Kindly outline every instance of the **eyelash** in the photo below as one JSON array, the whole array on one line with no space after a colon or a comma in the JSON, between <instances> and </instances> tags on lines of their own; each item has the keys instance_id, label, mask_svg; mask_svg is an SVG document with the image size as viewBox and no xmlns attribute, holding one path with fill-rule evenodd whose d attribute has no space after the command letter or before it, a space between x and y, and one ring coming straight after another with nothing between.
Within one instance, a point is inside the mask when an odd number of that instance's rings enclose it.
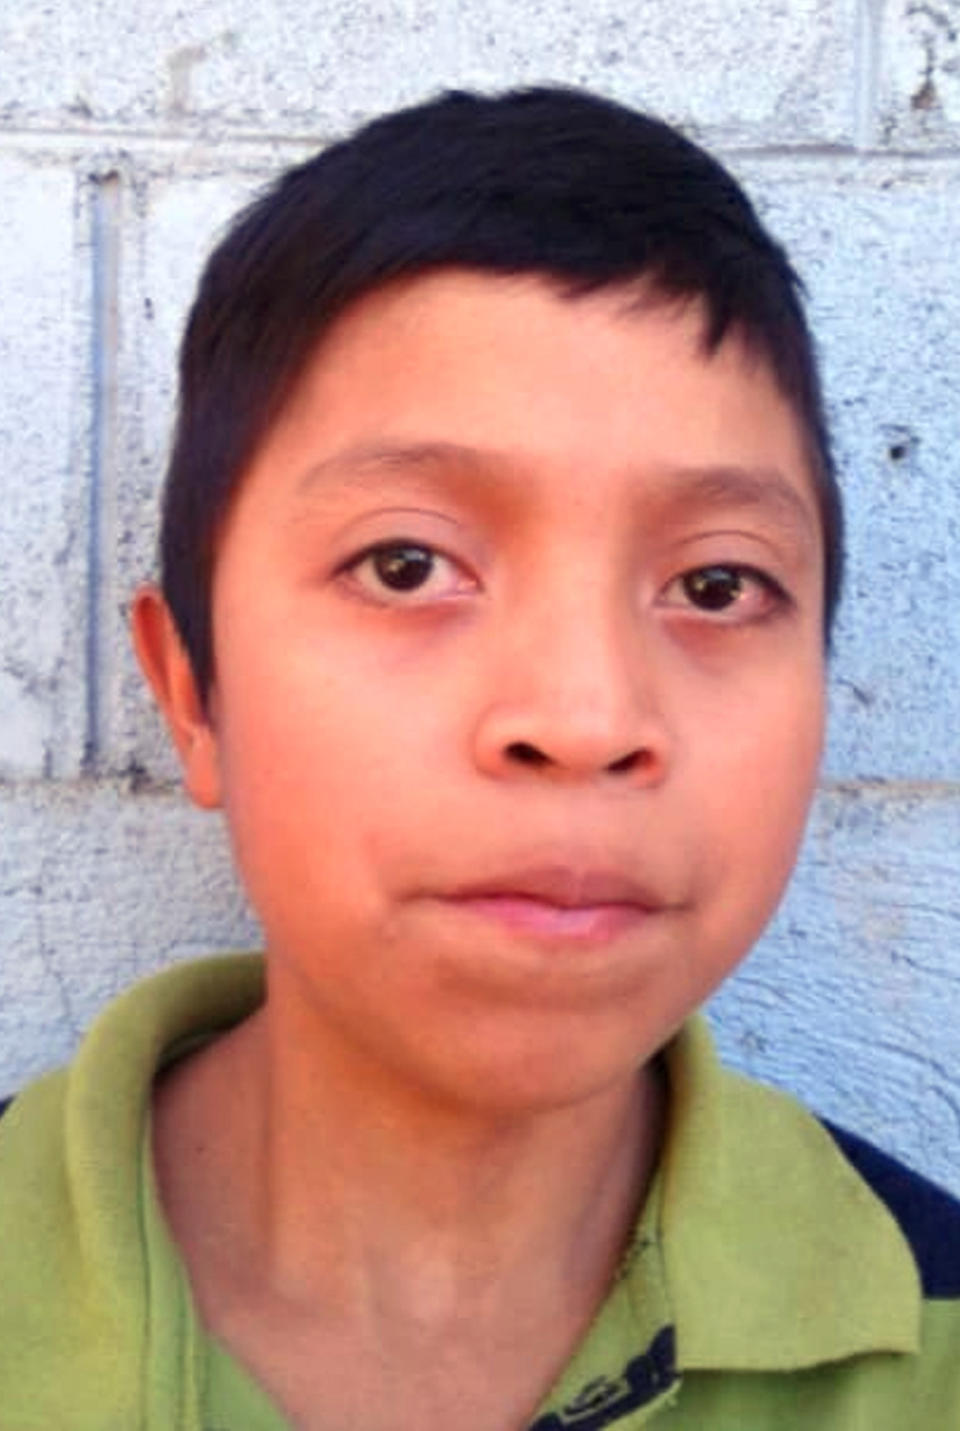
<instances>
[{"instance_id":1,"label":"eyelash","mask_svg":"<svg viewBox=\"0 0 960 1431\"><path fill-rule=\"evenodd\" d=\"M744 620L760 620L773 615L791 604L791 599L785 588L768 573L748 564L733 562L716 562L693 568L674 577L665 589L668 594L675 587L683 587L688 601L687 609L708 617L715 615L718 622L730 617L749 597L749 590L751 586L761 594L763 610ZM722 606L698 606L693 599L689 585L697 578L712 577L734 578L739 589L732 599Z\"/></svg>"},{"instance_id":2,"label":"eyelash","mask_svg":"<svg viewBox=\"0 0 960 1431\"><path fill-rule=\"evenodd\" d=\"M440 564L446 564L452 572L460 571L462 579L455 582L453 589L432 599L445 600L461 591L474 591L477 584L454 559L427 543L412 539L392 538L371 545L352 557L338 568L338 575L350 577L370 599L384 604L415 605L424 600L423 589ZM761 620L790 604L790 598L784 587L769 574L748 564L733 562L715 562L692 568L675 576L664 588L665 597L675 588L682 588L685 594L683 603L663 599L663 605L678 607L721 623L726 619L730 625L730 615L749 598L747 589L751 584L763 594L765 610L745 620ZM381 571L369 586L359 577L365 565L375 572L377 562L391 557L401 560L421 559L421 571L426 570L425 581L405 586L389 587ZM731 599L721 606L697 605L690 586L698 578L732 580L739 590Z\"/></svg>"},{"instance_id":3,"label":"eyelash","mask_svg":"<svg viewBox=\"0 0 960 1431\"><path fill-rule=\"evenodd\" d=\"M427 581L435 571L438 563L445 563L453 571L459 571L464 579L456 583L458 590L473 590L477 585L456 561L428 543L414 539L392 538L371 545L347 560L338 570L337 574L350 577L365 595L384 604L396 603L406 605L416 604L418 596L422 599L423 584L391 587L381 580L375 590L372 581L369 587L361 580L360 573L367 564L373 572L377 560L393 556L410 558L414 553L427 559ZM404 595L409 595L410 601L404 601Z\"/></svg>"}]
</instances>

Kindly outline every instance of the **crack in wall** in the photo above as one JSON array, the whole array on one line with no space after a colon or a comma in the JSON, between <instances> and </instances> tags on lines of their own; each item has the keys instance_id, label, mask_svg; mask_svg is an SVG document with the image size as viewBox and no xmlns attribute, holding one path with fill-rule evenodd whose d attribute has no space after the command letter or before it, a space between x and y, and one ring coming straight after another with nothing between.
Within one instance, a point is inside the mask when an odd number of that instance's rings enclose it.
<instances>
[{"instance_id":1,"label":"crack in wall","mask_svg":"<svg viewBox=\"0 0 960 1431\"><path fill-rule=\"evenodd\" d=\"M90 371L91 405L87 572L86 700L83 770L92 774L98 769L106 745L105 689L110 668L109 595L106 575L111 547L110 520L115 472L114 452L118 378L119 302L119 270L121 179L116 169L90 175L90 228L91 284Z\"/></svg>"}]
</instances>

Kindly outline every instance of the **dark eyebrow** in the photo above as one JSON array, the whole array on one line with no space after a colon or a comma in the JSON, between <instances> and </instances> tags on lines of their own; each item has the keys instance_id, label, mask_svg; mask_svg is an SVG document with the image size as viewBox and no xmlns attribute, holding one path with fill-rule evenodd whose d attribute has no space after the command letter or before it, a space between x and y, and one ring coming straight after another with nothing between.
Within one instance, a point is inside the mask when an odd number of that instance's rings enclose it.
<instances>
[{"instance_id":1,"label":"dark eyebrow","mask_svg":"<svg viewBox=\"0 0 960 1431\"><path fill-rule=\"evenodd\" d=\"M668 506L681 508L689 504L702 508L740 507L765 509L778 524L792 531L798 530L804 535L817 539L821 530L815 499L808 499L776 468L758 469L720 465L715 467L674 469L669 473L670 487L666 500Z\"/></svg>"},{"instance_id":2,"label":"dark eyebrow","mask_svg":"<svg viewBox=\"0 0 960 1431\"><path fill-rule=\"evenodd\" d=\"M316 484L329 477L359 481L393 470L408 470L455 467L475 469L505 466L509 461L504 454L493 452L488 453L462 444L444 441L425 441L412 443L394 442L361 443L334 453L309 467L297 482L297 493L308 491Z\"/></svg>"},{"instance_id":3,"label":"dark eyebrow","mask_svg":"<svg viewBox=\"0 0 960 1431\"><path fill-rule=\"evenodd\" d=\"M809 501L777 468L755 468L721 464L705 466L669 468L659 473L651 491L654 500L669 515L682 514L685 509L753 508L761 510L789 534L817 542L820 531L819 515L812 493ZM482 449L442 440L414 442L388 441L361 443L340 450L310 466L297 481L297 493L308 493L328 477L359 484L391 471L483 472L491 484L511 482L524 459L495 449Z\"/></svg>"}]
</instances>

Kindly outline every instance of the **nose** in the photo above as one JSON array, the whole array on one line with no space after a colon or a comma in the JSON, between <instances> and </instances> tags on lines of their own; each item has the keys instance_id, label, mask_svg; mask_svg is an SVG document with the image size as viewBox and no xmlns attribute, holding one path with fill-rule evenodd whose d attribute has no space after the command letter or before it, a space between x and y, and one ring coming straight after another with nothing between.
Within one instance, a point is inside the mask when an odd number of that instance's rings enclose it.
<instances>
[{"instance_id":1,"label":"nose","mask_svg":"<svg viewBox=\"0 0 960 1431\"><path fill-rule=\"evenodd\" d=\"M600 777L624 785L653 785L663 780L671 761L673 742L660 696L655 640L645 641L638 622L582 610L552 613L533 623L515 622L508 642L492 666L491 695L475 728L475 761L483 773L500 778L591 779Z\"/></svg>"}]
</instances>

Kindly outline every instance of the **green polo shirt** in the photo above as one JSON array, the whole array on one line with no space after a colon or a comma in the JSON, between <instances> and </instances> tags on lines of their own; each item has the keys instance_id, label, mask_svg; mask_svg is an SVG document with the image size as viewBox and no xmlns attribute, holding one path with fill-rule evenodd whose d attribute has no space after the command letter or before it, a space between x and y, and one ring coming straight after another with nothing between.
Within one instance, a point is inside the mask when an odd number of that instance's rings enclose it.
<instances>
[{"instance_id":1,"label":"green polo shirt","mask_svg":"<svg viewBox=\"0 0 960 1431\"><path fill-rule=\"evenodd\" d=\"M720 1068L703 1021L692 1020L665 1051L671 1108L661 1163L617 1277L589 1332L533 1420L534 1431L630 1431L649 1424L675 1431L960 1431L960 1208L892 1163L879 1162L898 1189L894 1217L822 1125L791 1099ZM206 1334L197 1318L185 1273L158 1209L149 1156L148 1089L161 1063L246 1016L263 995L260 961L240 956L177 967L135 988L100 1016L68 1071L46 1077L19 1096L0 1124L0 1431L288 1431L288 1424L248 1374ZM919 1266L909 1239L915 1226L925 1240Z\"/></svg>"}]
</instances>

